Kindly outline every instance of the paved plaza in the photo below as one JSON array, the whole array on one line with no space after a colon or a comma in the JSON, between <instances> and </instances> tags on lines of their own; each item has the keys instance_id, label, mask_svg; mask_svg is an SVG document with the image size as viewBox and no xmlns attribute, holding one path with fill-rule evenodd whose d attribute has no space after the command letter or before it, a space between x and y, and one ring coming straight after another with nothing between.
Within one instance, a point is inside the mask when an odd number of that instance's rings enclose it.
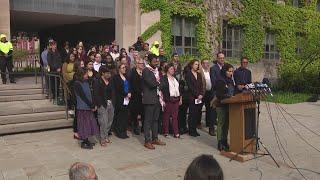
<instances>
[{"instance_id":1,"label":"paved plaza","mask_svg":"<svg viewBox=\"0 0 320 180\"><path fill-rule=\"evenodd\" d=\"M212 154L219 162L225 174L225 179L230 180L250 180L254 179L281 180L296 180L303 179L296 170L290 168L284 163L277 147L270 119L268 115L266 107L263 102L261 110L260 134L263 142L268 147L282 168L277 168L270 157L266 156L261 158L243 163L232 161L220 155L216 148L217 144L216 137L209 136L206 129L200 130L201 137L194 138L184 134L181 139L176 139L172 137L166 138L160 136L168 145L164 147L156 147L156 150L148 150L143 147L143 136L132 136L130 132L130 139L121 140L113 136L111 144L105 148L97 144L93 150L86 150L80 149L78 142L73 139L73 134L72 129L64 129L41 132L12 135L0 137L0 180L24 180L29 179L36 180L41 179L68 180L68 169L72 163L80 161L92 163L94 166L98 175L100 180L128 180L132 179L143 180L168 180L183 179L186 168L192 160L192 159L201 154ZM273 119L280 136L283 144L291 158L299 168L308 169L301 171L307 180L320 180L320 153L306 144L290 127L275 109L275 104L271 105ZM320 123L319 119L320 113L320 103L305 103L293 105L281 105L297 119L316 133L312 133L288 116L286 116L288 120L297 131L311 144L316 148L320 150L320 137L316 134L320 134Z\"/></svg>"}]
</instances>

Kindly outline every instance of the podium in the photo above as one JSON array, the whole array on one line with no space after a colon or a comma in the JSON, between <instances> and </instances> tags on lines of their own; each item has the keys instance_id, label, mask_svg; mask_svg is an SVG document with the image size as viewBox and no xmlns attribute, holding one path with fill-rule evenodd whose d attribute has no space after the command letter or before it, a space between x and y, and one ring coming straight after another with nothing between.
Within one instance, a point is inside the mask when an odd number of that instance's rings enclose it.
<instances>
[{"instance_id":1,"label":"podium","mask_svg":"<svg viewBox=\"0 0 320 180\"><path fill-rule=\"evenodd\" d=\"M235 160L242 162L252 159L253 157L252 153L256 152L256 141L255 134L256 130L257 108L256 102L253 95L249 92L245 92L236 95L227 99L221 101L222 104L229 104L229 124L230 146L230 152L221 151L221 154L227 157L232 158ZM241 153L239 155L235 156L237 153Z\"/></svg>"}]
</instances>

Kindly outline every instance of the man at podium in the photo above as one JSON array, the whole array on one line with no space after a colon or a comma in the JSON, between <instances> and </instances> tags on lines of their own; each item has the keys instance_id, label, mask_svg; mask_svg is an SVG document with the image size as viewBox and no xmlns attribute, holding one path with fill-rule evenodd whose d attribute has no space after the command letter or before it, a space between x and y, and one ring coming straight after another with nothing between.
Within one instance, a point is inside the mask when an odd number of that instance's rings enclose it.
<instances>
[{"instance_id":1,"label":"man at podium","mask_svg":"<svg viewBox=\"0 0 320 180\"><path fill-rule=\"evenodd\" d=\"M217 117L217 130L218 150L221 151L229 151L229 147L227 139L228 135L229 125L229 105L227 104L222 104L221 101L234 95L235 88L235 84L233 80L234 67L232 65L228 64L224 64L224 65L221 70L221 76L217 79L216 84L216 94L217 100L215 104L216 105Z\"/></svg>"}]
</instances>

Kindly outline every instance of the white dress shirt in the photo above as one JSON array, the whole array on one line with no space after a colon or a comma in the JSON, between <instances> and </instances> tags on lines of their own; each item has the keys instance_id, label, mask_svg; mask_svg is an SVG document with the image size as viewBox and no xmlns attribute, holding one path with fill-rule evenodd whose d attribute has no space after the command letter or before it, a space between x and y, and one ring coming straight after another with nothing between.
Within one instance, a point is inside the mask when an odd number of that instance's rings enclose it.
<instances>
[{"instance_id":1,"label":"white dress shirt","mask_svg":"<svg viewBox=\"0 0 320 180\"><path fill-rule=\"evenodd\" d=\"M94 70L98 72L99 72L99 68L101 67L101 63L94 62L93 65Z\"/></svg>"},{"instance_id":2,"label":"white dress shirt","mask_svg":"<svg viewBox=\"0 0 320 180\"><path fill-rule=\"evenodd\" d=\"M175 79L177 78L169 78L168 76L169 88L170 97L179 97L180 95L179 88L179 84L177 80Z\"/></svg>"},{"instance_id":3,"label":"white dress shirt","mask_svg":"<svg viewBox=\"0 0 320 180\"><path fill-rule=\"evenodd\" d=\"M212 84L211 85L210 72L209 71L205 71L203 68L203 72L206 84L206 89L207 91L211 90Z\"/></svg>"}]
</instances>

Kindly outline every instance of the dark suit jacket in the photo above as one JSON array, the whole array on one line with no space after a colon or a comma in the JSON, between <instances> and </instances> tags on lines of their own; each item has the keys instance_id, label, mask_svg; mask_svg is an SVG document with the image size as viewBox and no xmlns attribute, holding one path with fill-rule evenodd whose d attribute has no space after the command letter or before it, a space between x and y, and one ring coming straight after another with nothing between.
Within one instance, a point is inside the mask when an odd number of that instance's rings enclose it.
<instances>
[{"instance_id":1,"label":"dark suit jacket","mask_svg":"<svg viewBox=\"0 0 320 180\"><path fill-rule=\"evenodd\" d=\"M138 73L134 67L131 72L130 81L130 85L132 95L131 102L132 103L137 103L141 104L142 96L142 78Z\"/></svg>"},{"instance_id":2,"label":"dark suit jacket","mask_svg":"<svg viewBox=\"0 0 320 180\"><path fill-rule=\"evenodd\" d=\"M188 90L189 96L191 101L194 101L194 99L197 99L199 95L204 95L203 83L202 82L202 77L200 73L197 73L197 80L194 76L190 70L185 76L187 85L188 86Z\"/></svg>"},{"instance_id":3,"label":"dark suit jacket","mask_svg":"<svg viewBox=\"0 0 320 180\"><path fill-rule=\"evenodd\" d=\"M158 83L154 74L147 68L145 68L142 73L142 87L143 91L142 102L144 104L148 104L150 105L159 103L159 98L157 94L157 89L160 85L160 83Z\"/></svg>"},{"instance_id":4,"label":"dark suit jacket","mask_svg":"<svg viewBox=\"0 0 320 180\"><path fill-rule=\"evenodd\" d=\"M216 87L215 88L216 84L216 81L221 78L221 73L220 73L221 71L218 64L214 64L210 69L210 77L212 85L212 90L215 91Z\"/></svg>"}]
</instances>

